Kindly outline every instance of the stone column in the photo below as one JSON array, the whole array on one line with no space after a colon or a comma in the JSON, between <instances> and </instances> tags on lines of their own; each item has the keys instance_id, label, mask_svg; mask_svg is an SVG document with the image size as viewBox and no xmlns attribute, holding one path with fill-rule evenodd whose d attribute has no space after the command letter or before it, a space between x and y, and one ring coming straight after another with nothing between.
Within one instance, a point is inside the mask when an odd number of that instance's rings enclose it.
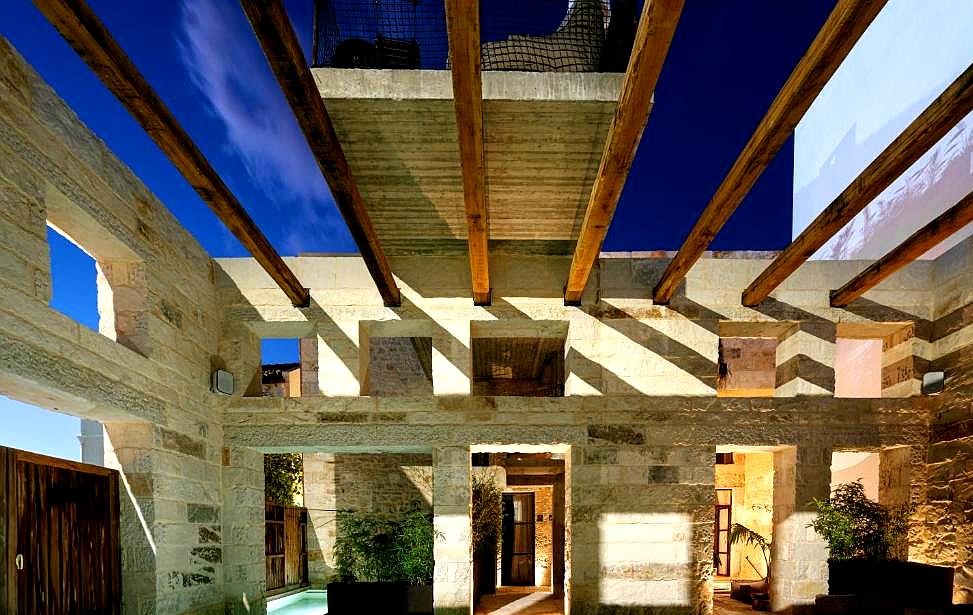
<instances>
[{"instance_id":1,"label":"stone column","mask_svg":"<svg viewBox=\"0 0 973 615\"><path fill-rule=\"evenodd\" d=\"M836 323L824 321L801 321L780 338L776 353L777 370L775 395L786 397L802 395L833 396L835 388L835 377L834 368L836 345Z\"/></svg>"},{"instance_id":2,"label":"stone column","mask_svg":"<svg viewBox=\"0 0 973 615\"><path fill-rule=\"evenodd\" d=\"M212 424L200 423L182 425L178 431L144 422L105 422L105 465L120 472L120 533L122 557L123 612L143 614L155 613L210 612L222 608L223 559L221 519L220 429Z\"/></svg>"},{"instance_id":3,"label":"stone column","mask_svg":"<svg viewBox=\"0 0 973 615\"><path fill-rule=\"evenodd\" d=\"M265 594L266 582L265 541L265 507L263 454L248 448L224 448L222 473L223 503L224 593L226 615L260 615L266 612Z\"/></svg>"},{"instance_id":4,"label":"stone column","mask_svg":"<svg viewBox=\"0 0 973 615\"><path fill-rule=\"evenodd\" d=\"M788 447L774 452L774 527L772 540L771 577L771 596L773 612L784 611L795 613L813 613L815 596L828 592L827 547L825 541L808 525L814 517L813 508L810 504L812 498L823 499L829 496L831 449L826 447Z\"/></svg>"},{"instance_id":5,"label":"stone column","mask_svg":"<svg viewBox=\"0 0 973 615\"><path fill-rule=\"evenodd\" d=\"M337 531L337 507L335 477L335 455L328 453L315 453L303 455L304 481L304 503L308 511L308 563L310 584L315 587L324 587L331 579L334 573L334 559L333 552Z\"/></svg>"},{"instance_id":6,"label":"stone column","mask_svg":"<svg viewBox=\"0 0 973 615\"><path fill-rule=\"evenodd\" d=\"M469 448L464 446L440 447L433 450L433 509L436 537L434 551L435 562L434 581L434 608L436 615L466 615L472 612L472 566L470 512L471 501Z\"/></svg>"}]
</instances>

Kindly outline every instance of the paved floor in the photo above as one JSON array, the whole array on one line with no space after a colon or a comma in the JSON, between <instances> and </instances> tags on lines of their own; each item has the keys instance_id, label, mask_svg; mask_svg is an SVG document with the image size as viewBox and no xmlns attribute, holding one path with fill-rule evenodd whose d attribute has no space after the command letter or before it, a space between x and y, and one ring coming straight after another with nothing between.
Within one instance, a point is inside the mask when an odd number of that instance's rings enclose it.
<instances>
[{"instance_id":1,"label":"paved floor","mask_svg":"<svg viewBox=\"0 0 973 615\"><path fill-rule=\"evenodd\" d=\"M498 594L482 596L474 615L563 615L563 597L554 595L550 592L519 592L508 591ZM739 602L724 594L715 594L714 599L714 615L727 615L750 614L754 613L749 604Z\"/></svg>"},{"instance_id":2,"label":"paved floor","mask_svg":"<svg viewBox=\"0 0 973 615\"><path fill-rule=\"evenodd\" d=\"M510 592L482 596L475 611L475 615L563 615L563 596L557 596L550 592L542 591Z\"/></svg>"},{"instance_id":3,"label":"paved floor","mask_svg":"<svg viewBox=\"0 0 973 615\"><path fill-rule=\"evenodd\" d=\"M752 614L754 612L749 604L744 603L731 599L728 594L714 594L714 615L734 615L744 613Z\"/></svg>"}]
</instances>

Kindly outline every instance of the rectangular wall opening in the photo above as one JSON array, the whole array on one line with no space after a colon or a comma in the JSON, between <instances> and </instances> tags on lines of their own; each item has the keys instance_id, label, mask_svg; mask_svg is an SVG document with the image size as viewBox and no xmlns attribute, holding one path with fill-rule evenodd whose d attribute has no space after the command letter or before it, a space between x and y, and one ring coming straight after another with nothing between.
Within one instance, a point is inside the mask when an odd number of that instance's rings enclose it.
<instances>
[{"instance_id":1,"label":"rectangular wall opening","mask_svg":"<svg viewBox=\"0 0 973 615\"><path fill-rule=\"evenodd\" d=\"M471 323L472 395L495 396L558 397L564 396L567 323L558 321L536 321L522 322L489 321Z\"/></svg>"},{"instance_id":2,"label":"rectangular wall opening","mask_svg":"<svg viewBox=\"0 0 973 615\"><path fill-rule=\"evenodd\" d=\"M261 395L272 397L302 397L302 376L301 347L300 340L296 338L271 338L261 340Z\"/></svg>"},{"instance_id":3,"label":"rectangular wall opening","mask_svg":"<svg viewBox=\"0 0 973 615\"><path fill-rule=\"evenodd\" d=\"M721 337L719 341L717 385L717 395L721 397L774 397L776 383L776 351L778 342L776 338L762 337Z\"/></svg>"},{"instance_id":4,"label":"rectangular wall opening","mask_svg":"<svg viewBox=\"0 0 973 615\"><path fill-rule=\"evenodd\" d=\"M771 447L736 447L720 446L714 460L715 482L713 517L713 596L716 613L731 613L753 604L767 604L769 591L768 582L770 547L774 539L775 481L775 453Z\"/></svg>"},{"instance_id":5,"label":"rectangular wall opening","mask_svg":"<svg viewBox=\"0 0 973 615\"><path fill-rule=\"evenodd\" d=\"M569 452L566 448L522 445L487 446L472 446L472 523L474 528L473 599L475 612L502 613L531 612L557 614L563 613L569 590L565 585L570 547L565 529L569 522Z\"/></svg>"},{"instance_id":6,"label":"rectangular wall opening","mask_svg":"<svg viewBox=\"0 0 973 615\"><path fill-rule=\"evenodd\" d=\"M58 228L48 223L47 232L50 258L51 288L50 307L94 331L100 331L100 322L104 319L104 329L114 332L114 319L112 310L100 310L97 279L98 275L98 265L94 258L77 243Z\"/></svg>"}]
</instances>

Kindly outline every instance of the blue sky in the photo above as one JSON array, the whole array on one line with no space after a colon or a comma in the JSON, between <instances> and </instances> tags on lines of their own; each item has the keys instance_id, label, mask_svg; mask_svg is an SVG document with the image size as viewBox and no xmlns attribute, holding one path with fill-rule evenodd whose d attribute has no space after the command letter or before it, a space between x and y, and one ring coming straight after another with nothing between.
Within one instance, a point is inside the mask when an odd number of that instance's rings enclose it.
<instances>
[{"instance_id":1,"label":"blue sky","mask_svg":"<svg viewBox=\"0 0 973 615\"><path fill-rule=\"evenodd\" d=\"M354 246L236 0L184 0L160 2L90 0L91 5L281 254L354 251ZM833 0L689 0L656 92L656 103L604 249L608 250L676 249L833 6ZM247 255L135 122L28 0L5 0L0 31L96 134L139 176L213 257ZM790 239L792 145L788 143L713 245L719 249L777 249ZM77 419L48 413L42 415L0 397L4 426L0 443L77 459ZM56 236L52 241L52 259L64 264L55 268L53 307L97 330L93 265ZM286 5L303 44L310 46L311 0L287 0ZM272 362L292 361L296 354L293 342L267 342L265 360Z\"/></svg>"}]
</instances>

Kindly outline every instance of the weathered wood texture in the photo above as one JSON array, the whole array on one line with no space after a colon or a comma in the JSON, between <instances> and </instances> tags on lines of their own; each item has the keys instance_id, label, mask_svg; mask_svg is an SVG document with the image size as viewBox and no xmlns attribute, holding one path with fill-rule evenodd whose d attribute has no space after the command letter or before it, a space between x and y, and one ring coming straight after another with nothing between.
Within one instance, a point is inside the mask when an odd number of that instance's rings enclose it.
<instances>
[{"instance_id":1,"label":"weathered wood texture","mask_svg":"<svg viewBox=\"0 0 973 615\"><path fill-rule=\"evenodd\" d=\"M653 300L659 304L667 304L678 286L741 203L792 133L797 124L859 38L885 4L887 0L840 0L825 23L773 101L765 115L653 290Z\"/></svg>"},{"instance_id":2,"label":"weathered wood texture","mask_svg":"<svg viewBox=\"0 0 973 615\"><path fill-rule=\"evenodd\" d=\"M684 5L684 0L654 0L645 3L619 99L605 144L598 173L593 185L573 257L565 289L564 299L567 304L578 304L600 250L623 188L651 110L653 94Z\"/></svg>"},{"instance_id":3,"label":"weathered wood texture","mask_svg":"<svg viewBox=\"0 0 973 615\"><path fill-rule=\"evenodd\" d=\"M307 512L305 508L285 506L270 503L266 504L265 531L266 583L268 592L308 585L307 549L306 545L307 523Z\"/></svg>"},{"instance_id":4,"label":"weathered wood texture","mask_svg":"<svg viewBox=\"0 0 973 615\"><path fill-rule=\"evenodd\" d=\"M401 297L386 257L372 224L327 110L308 67L301 47L282 3L278 1L241 0L242 5L273 72L291 108L322 174L371 274L386 305L396 307L401 305Z\"/></svg>"},{"instance_id":5,"label":"weathered wood texture","mask_svg":"<svg viewBox=\"0 0 973 615\"><path fill-rule=\"evenodd\" d=\"M50 615L65 613L95 613L116 614L121 612L121 559L119 536L119 507L118 476L116 471L0 447L0 454L3 458L5 496L8 506L6 548L4 552L6 579L5 612ZM16 571L14 563L20 555L24 568Z\"/></svg>"},{"instance_id":6,"label":"weathered wood texture","mask_svg":"<svg viewBox=\"0 0 973 615\"><path fill-rule=\"evenodd\" d=\"M828 206L743 292L742 301L745 306L755 306L765 299L783 281L849 222L973 109L973 63L941 94L884 150Z\"/></svg>"},{"instance_id":7,"label":"weathered wood texture","mask_svg":"<svg viewBox=\"0 0 973 615\"><path fill-rule=\"evenodd\" d=\"M916 232L898 246L868 267L839 289L831 292L830 303L832 307L844 307L891 275L919 257L973 221L973 191L952 207Z\"/></svg>"},{"instance_id":8,"label":"weathered wood texture","mask_svg":"<svg viewBox=\"0 0 973 615\"><path fill-rule=\"evenodd\" d=\"M489 256L489 216L486 193L484 146L480 40L479 0L446 0L446 18L449 42L454 104L459 146L467 229L467 237L474 304L487 306L490 302Z\"/></svg>"},{"instance_id":9,"label":"weathered wood texture","mask_svg":"<svg viewBox=\"0 0 973 615\"><path fill-rule=\"evenodd\" d=\"M129 111L205 202L287 295L295 306L306 306L309 302L309 294L270 243L176 119L87 4L80 0L35 0L35 4L106 86Z\"/></svg>"}]
</instances>

